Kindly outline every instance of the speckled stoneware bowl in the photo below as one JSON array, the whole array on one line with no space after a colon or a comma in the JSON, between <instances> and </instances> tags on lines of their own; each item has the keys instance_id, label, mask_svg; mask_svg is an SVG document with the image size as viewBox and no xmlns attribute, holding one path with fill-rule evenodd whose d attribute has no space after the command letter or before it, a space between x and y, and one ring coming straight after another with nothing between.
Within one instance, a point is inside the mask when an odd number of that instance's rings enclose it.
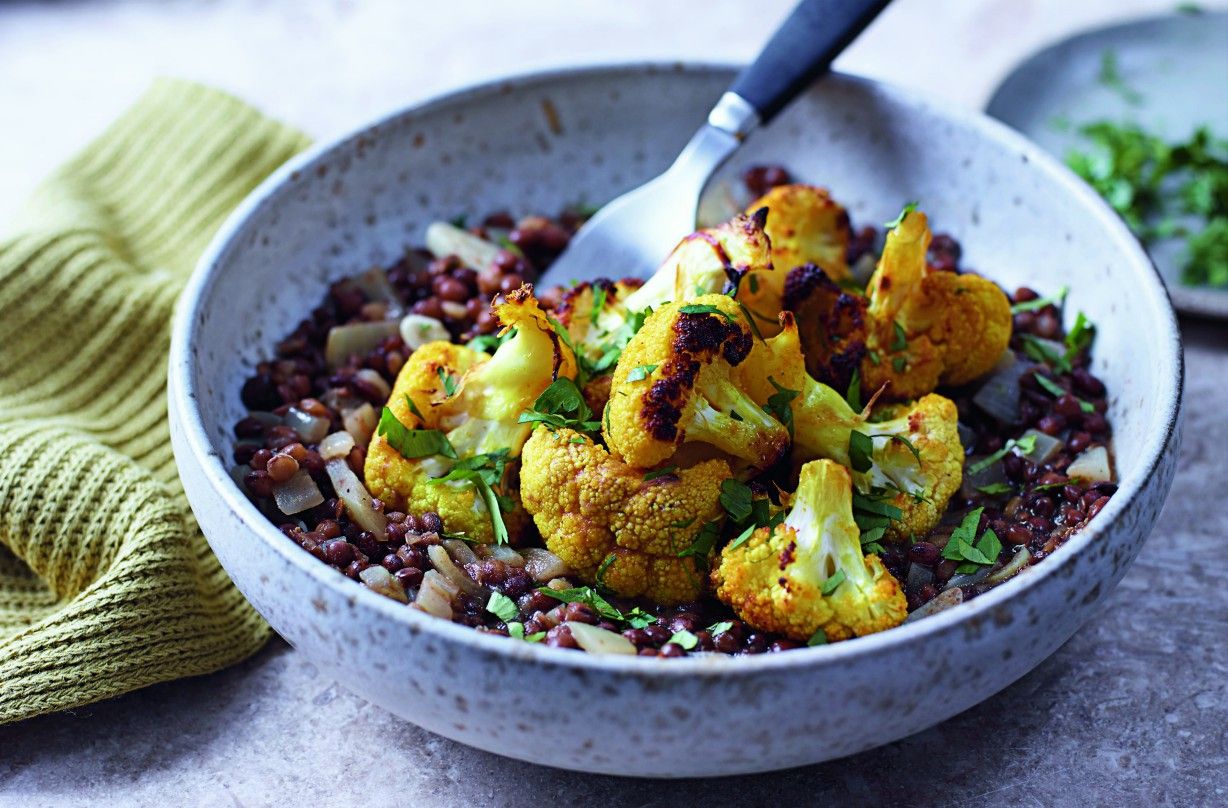
<instances>
[{"instance_id":1,"label":"speckled stoneware bowl","mask_svg":"<svg viewBox=\"0 0 1228 808\"><path fill-rule=\"evenodd\" d=\"M263 518L227 475L233 423L244 414L237 391L255 362L320 299L330 281L392 259L434 219L506 208L516 213L555 211L567 203L603 201L656 174L669 163L733 76L729 67L636 66L554 72L478 87L392 115L343 140L315 148L278 172L236 211L203 258L182 300L170 358L170 416L180 473L201 527L232 579L276 630L312 661L370 702L451 739L528 761L593 772L665 777L733 774L783 768L847 755L923 730L994 694L1037 665L1088 619L1123 575L1155 522L1171 482L1177 452L1182 365L1178 331L1164 289L1139 245L1096 196L1031 143L979 114L948 109L908 92L852 77L833 75L802 97L769 128L755 135L723 175L757 162L783 162L802 179L829 186L858 222L887 222L907 199L921 199L937 227L960 237L968 263L1010 288L1024 283L1048 292L1068 283L1071 309L1083 309L1099 326L1094 369L1110 387L1120 489L1097 519L1048 560L977 599L925 620L870 637L774 655L673 660L599 657L488 636L422 614L368 591L305 554Z\"/></svg>"}]
</instances>

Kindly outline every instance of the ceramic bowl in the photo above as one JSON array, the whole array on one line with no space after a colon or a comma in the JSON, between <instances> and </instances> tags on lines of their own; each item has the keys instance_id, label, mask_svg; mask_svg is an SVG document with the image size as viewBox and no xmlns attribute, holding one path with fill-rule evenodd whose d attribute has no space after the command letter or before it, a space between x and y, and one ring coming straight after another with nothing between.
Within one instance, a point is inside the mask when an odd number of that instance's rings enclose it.
<instances>
[{"instance_id":1,"label":"ceramic bowl","mask_svg":"<svg viewBox=\"0 0 1228 808\"><path fill-rule=\"evenodd\" d=\"M551 212L576 201L601 202L653 176L668 164L732 78L729 66L603 66L545 73L469 89L393 114L339 141L318 146L278 171L238 209L207 250L181 301L170 358L170 412L175 453L185 489L204 533L229 575L271 625L306 657L373 704L462 743L528 761L583 771L658 777L726 775L784 768L852 754L925 729L998 692L1037 665L1093 614L1132 562L1166 499L1177 454L1182 363L1175 318L1158 276L1134 239L1096 196L1046 154L1010 130L976 113L952 110L906 91L850 76L832 75L806 93L770 127L754 136L721 174L728 179L755 162L783 162L800 178L829 186L857 222L887 222L907 199L920 199L938 228L961 238L967 263L1010 288L1024 283L1048 292L1070 285L1069 309L1081 309L1099 325L1094 369L1108 384L1121 490L1094 522L1043 563L969 603L891 631L842 643L772 655L671 660L593 656L490 636L416 612L357 585L303 552L263 518L228 476L232 426L244 413L237 391L256 361L320 299L330 281L395 258L433 219L498 210Z\"/></svg>"}]
</instances>

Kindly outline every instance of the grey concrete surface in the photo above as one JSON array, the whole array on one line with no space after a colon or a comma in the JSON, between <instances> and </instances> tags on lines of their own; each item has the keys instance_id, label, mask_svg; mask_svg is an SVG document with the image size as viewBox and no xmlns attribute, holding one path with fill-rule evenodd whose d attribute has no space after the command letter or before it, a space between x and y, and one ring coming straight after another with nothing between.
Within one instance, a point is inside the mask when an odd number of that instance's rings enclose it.
<instances>
[{"instance_id":1,"label":"grey concrete surface","mask_svg":"<svg viewBox=\"0 0 1228 808\"><path fill-rule=\"evenodd\" d=\"M1174 491L1149 542L1103 611L1045 663L997 696L929 731L851 758L779 773L698 781L650 782L556 771L497 757L430 735L351 695L279 640L244 664L211 676L162 685L70 714L58 714L0 728L0 806L61 806L67 803L147 806L386 805L620 806L806 804L937 806L1023 805L1206 806L1228 804L1228 513L1222 508L1228 489L1228 325L1184 321L1188 369L1186 438ZM542 729L566 744L566 726ZM900 687L924 671L901 672ZM628 755L652 754L652 749L628 749ZM821 709L821 695L805 708Z\"/></svg>"}]
</instances>

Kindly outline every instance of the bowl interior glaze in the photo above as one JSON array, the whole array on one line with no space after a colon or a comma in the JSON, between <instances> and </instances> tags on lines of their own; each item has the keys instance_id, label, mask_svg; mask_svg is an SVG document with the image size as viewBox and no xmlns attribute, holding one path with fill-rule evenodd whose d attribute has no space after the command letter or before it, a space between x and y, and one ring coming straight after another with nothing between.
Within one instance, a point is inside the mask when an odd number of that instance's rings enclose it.
<instances>
[{"instance_id":1,"label":"bowl interior glaze","mask_svg":"<svg viewBox=\"0 0 1228 808\"><path fill-rule=\"evenodd\" d=\"M1071 635L1120 578L1149 531L1168 490L1177 440L1181 374L1180 343L1171 308L1156 274L1133 238L1092 192L1026 140L978 114L952 111L902 90L834 74L807 92L770 127L757 133L714 180L715 193L755 162L783 163L800 179L829 187L857 224L886 222L909 200L919 200L937 231L951 232L964 246L964 262L1011 289L1024 283L1047 293L1069 285L1068 312L1083 310L1098 326L1094 371L1108 383L1121 489L1094 524L1043 564L968 604L908 626L841 644L760 658L713 658L676 661L599 658L493 638L407 610L346 580L290 543L248 503L228 476L232 426L244 413L237 391L252 368L322 297L330 281L395 259L432 221L508 208L513 214L556 211L569 203L601 203L666 168L734 74L728 66L592 68L553 72L475 88L397 114L296 159L259 188L220 231L184 294L175 330L170 377L172 433L185 487L206 536L236 583L279 632L357 693L434 731L492 751L570 768L652 776L685 776L767 770L841 756L915 732L974 704L1021 676ZM956 677L933 673L916 696L885 701L865 684L907 665L938 667L945 653L980 656ZM550 688L554 701L533 703L527 728L483 729L481 712L504 712L528 687ZM567 720L589 746L526 752L531 727ZM847 691L824 699L826 723L805 719L792 704L832 677L848 677ZM737 692L743 701L715 726L687 705ZM751 750L728 735L756 725L779 726L782 738L761 738ZM456 676L489 682L491 699L466 699ZM646 715L687 712L686 733L651 723ZM649 760L616 752L632 742L651 743L660 753ZM340 624L366 638L366 648L332 634Z\"/></svg>"}]
</instances>

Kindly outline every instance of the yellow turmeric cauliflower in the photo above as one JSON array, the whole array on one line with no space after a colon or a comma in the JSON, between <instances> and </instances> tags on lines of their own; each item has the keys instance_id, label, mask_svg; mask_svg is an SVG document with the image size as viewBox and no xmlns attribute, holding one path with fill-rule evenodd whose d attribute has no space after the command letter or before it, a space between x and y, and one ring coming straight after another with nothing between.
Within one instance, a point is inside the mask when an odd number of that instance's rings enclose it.
<instances>
[{"instance_id":1,"label":"yellow turmeric cauliflower","mask_svg":"<svg viewBox=\"0 0 1228 808\"><path fill-rule=\"evenodd\" d=\"M505 302L494 305L494 312L506 329L516 327L516 334L497 348L493 356L446 342L427 343L413 353L398 375L387 407L406 428L443 431L458 457L452 459L441 454L405 458L382 430L371 438L364 470L368 489L391 508L412 512L437 511L449 530L488 544L496 539L487 503L472 481L432 482L453 470L458 462L488 459L490 467L503 468L517 457L533 425L519 423L519 417L556 378L576 376L575 360L534 298L530 285L510 293ZM518 506L503 515L510 538L514 540L528 520ZM514 466L508 468L498 487L500 493L515 502Z\"/></svg>"},{"instance_id":2,"label":"yellow turmeric cauliflower","mask_svg":"<svg viewBox=\"0 0 1228 808\"><path fill-rule=\"evenodd\" d=\"M596 583L599 569L603 586L625 597L644 596L660 604L671 604L695 600L703 590L704 576L697 567L707 558L702 549L696 557L684 555L707 523L722 514L719 501L721 483L730 477L729 465L717 459L647 480L642 469L630 467L587 437L568 429L537 429L523 448L521 472L521 497L549 549L587 582Z\"/></svg>"},{"instance_id":3,"label":"yellow turmeric cauliflower","mask_svg":"<svg viewBox=\"0 0 1228 808\"><path fill-rule=\"evenodd\" d=\"M782 332L769 340L756 342L747 360L734 370L734 382L757 402L767 402L770 396L792 396L788 402L793 422L792 456L798 463L826 457L852 469L858 489L865 494L871 494L903 512L902 518L891 523L886 535L896 538L925 534L937 524L949 500L962 482L963 451L957 428L958 413L953 402L937 394L927 395L914 403L898 407L899 415L887 420L869 421L870 411L855 412L839 392L812 379L805 370L797 329L790 312L781 315ZM859 441L859 450L852 450L853 440Z\"/></svg>"},{"instance_id":4,"label":"yellow turmeric cauliflower","mask_svg":"<svg viewBox=\"0 0 1228 808\"><path fill-rule=\"evenodd\" d=\"M885 395L895 399L911 399L932 391L939 385L963 385L989 372L1001 356L1010 339L1012 320L1008 298L995 283L975 275L931 270L925 261L931 235L925 214L915 210L905 212L900 223L888 233L880 262L869 283L867 354L861 365L862 388L870 394L886 384Z\"/></svg>"},{"instance_id":5,"label":"yellow turmeric cauliflower","mask_svg":"<svg viewBox=\"0 0 1228 808\"><path fill-rule=\"evenodd\" d=\"M900 624L907 615L906 599L899 583L884 567L877 555L862 555L859 530L852 513L852 486L848 469L828 459L805 463L787 517L775 527L759 527L745 543L726 545L711 576L717 597L732 608L739 617L757 629L782 633L796 640L807 640L821 629L828 640L835 641L885 630Z\"/></svg>"},{"instance_id":6,"label":"yellow turmeric cauliflower","mask_svg":"<svg viewBox=\"0 0 1228 808\"><path fill-rule=\"evenodd\" d=\"M784 278L794 268L808 264L820 266L832 280L842 281L850 276L846 255L849 241L849 220L845 209L833 200L826 189L804 184L788 184L774 187L747 207L747 214L767 207L766 231L771 243L771 261L777 271L770 277L772 283L778 283L777 298L783 293Z\"/></svg>"},{"instance_id":7,"label":"yellow turmeric cauliflower","mask_svg":"<svg viewBox=\"0 0 1228 808\"><path fill-rule=\"evenodd\" d=\"M670 303L655 310L625 348L615 370L603 436L612 451L630 465L649 469L669 460L684 442L706 444L760 470L770 467L788 448L788 435L784 425L751 400L731 379L731 371L747 357L754 339L744 314L735 301L724 295L714 294L697 297L685 303Z\"/></svg>"}]
</instances>

